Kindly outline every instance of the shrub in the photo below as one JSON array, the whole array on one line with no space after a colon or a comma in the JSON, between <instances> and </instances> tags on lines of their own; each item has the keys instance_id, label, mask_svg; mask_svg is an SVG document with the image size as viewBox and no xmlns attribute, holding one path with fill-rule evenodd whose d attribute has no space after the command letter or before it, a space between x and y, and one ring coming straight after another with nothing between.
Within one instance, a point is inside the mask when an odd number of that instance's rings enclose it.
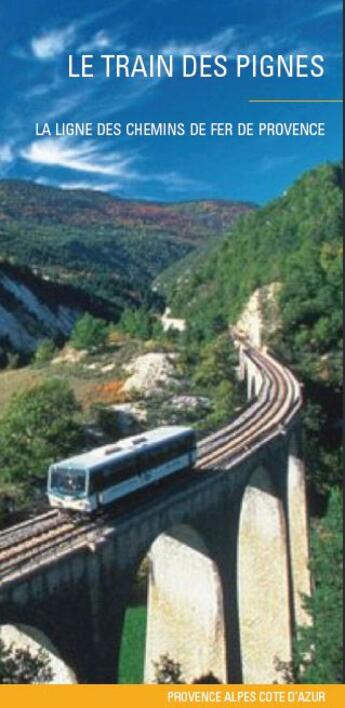
<instances>
[{"instance_id":1,"label":"shrub","mask_svg":"<svg viewBox=\"0 0 345 708\"><path fill-rule=\"evenodd\" d=\"M108 335L108 327L105 321L94 317L88 313L85 313L76 323L73 329L70 342L77 349L98 349L104 347L107 341Z\"/></svg>"},{"instance_id":2,"label":"shrub","mask_svg":"<svg viewBox=\"0 0 345 708\"><path fill-rule=\"evenodd\" d=\"M162 325L153 312L145 305L140 308L134 309L126 308L123 312L119 325L119 328L124 332L130 336L145 340L152 339L156 339L162 336L163 332Z\"/></svg>"},{"instance_id":3,"label":"shrub","mask_svg":"<svg viewBox=\"0 0 345 708\"><path fill-rule=\"evenodd\" d=\"M47 339L43 339L39 344L35 353L34 362L39 365L47 363L51 361L55 355L57 351L54 341Z\"/></svg>"},{"instance_id":4,"label":"shrub","mask_svg":"<svg viewBox=\"0 0 345 708\"><path fill-rule=\"evenodd\" d=\"M29 481L30 477L35 479L45 474L49 465L60 457L65 457L80 448L84 440L83 428L76 418L79 408L73 392L66 383L58 379L51 379L13 397L0 421L0 467L2 479L6 481Z\"/></svg>"},{"instance_id":5,"label":"shrub","mask_svg":"<svg viewBox=\"0 0 345 708\"><path fill-rule=\"evenodd\" d=\"M13 352L8 352L7 355L7 361L6 368L9 370L14 370L20 367L20 357L19 353Z\"/></svg>"},{"instance_id":6,"label":"shrub","mask_svg":"<svg viewBox=\"0 0 345 708\"><path fill-rule=\"evenodd\" d=\"M0 684L28 684L49 683L53 677L48 654L41 648L36 654L32 654L28 648L20 648L6 647L0 638Z\"/></svg>"},{"instance_id":7,"label":"shrub","mask_svg":"<svg viewBox=\"0 0 345 708\"><path fill-rule=\"evenodd\" d=\"M158 662L153 662L155 670L155 679L156 683L161 684L179 684L183 683L181 675L181 667L179 663L170 658L168 654L162 654Z\"/></svg>"}]
</instances>

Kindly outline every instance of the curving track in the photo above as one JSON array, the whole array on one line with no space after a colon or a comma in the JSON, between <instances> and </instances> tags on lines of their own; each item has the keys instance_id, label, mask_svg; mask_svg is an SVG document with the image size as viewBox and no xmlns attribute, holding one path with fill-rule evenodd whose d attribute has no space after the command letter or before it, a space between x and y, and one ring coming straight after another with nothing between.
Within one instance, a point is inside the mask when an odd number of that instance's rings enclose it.
<instances>
[{"instance_id":1,"label":"curving track","mask_svg":"<svg viewBox=\"0 0 345 708\"><path fill-rule=\"evenodd\" d=\"M215 469L227 469L276 436L284 434L286 428L301 406L302 401L300 385L290 371L275 360L272 356L241 341L242 357L247 360L260 376L261 383L259 393L252 403L229 424L200 442L198 448L198 458L194 470L170 481L169 489L180 489L199 480L201 474L214 474ZM0 532L0 582L48 561L53 556L61 555L78 547L90 545L95 532L106 534L106 520L112 517L108 513L94 520L81 521L63 516L54 510ZM129 498L117 510L116 520L128 516L134 507L148 508L152 502L142 493ZM163 486L161 490L157 489L157 495L165 495L167 487Z\"/></svg>"}]
</instances>

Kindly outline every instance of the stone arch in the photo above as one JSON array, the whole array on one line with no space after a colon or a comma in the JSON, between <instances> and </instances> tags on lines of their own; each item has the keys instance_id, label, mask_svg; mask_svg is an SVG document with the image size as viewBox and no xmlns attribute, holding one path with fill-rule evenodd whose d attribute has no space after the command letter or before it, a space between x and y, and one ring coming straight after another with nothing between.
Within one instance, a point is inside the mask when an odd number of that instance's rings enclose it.
<instances>
[{"instance_id":1,"label":"stone arch","mask_svg":"<svg viewBox=\"0 0 345 708\"><path fill-rule=\"evenodd\" d=\"M294 433L289 443L288 456L287 483L287 502L291 567L292 590L295 621L297 625L310 624L310 618L303 606L303 595L310 595L311 591L310 571L308 566L309 558L307 512L304 463L299 454L297 439Z\"/></svg>"},{"instance_id":2,"label":"stone arch","mask_svg":"<svg viewBox=\"0 0 345 708\"><path fill-rule=\"evenodd\" d=\"M269 475L264 467L258 467L252 474L246 487L241 504L238 541L238 596L242 675L244 683L262 683L285 682L283 671L277 668L277 661L288 663L291 659L291 640L286 526L282 504L274 488Z\"/></svg>"},{"instance_id":3,"label":"stone arch","mask_svg":"<svg viewBox=\"0 0 345 708\"><path fill-rule=\"evenodd\" d=\"M0 638L4 643L5 646L11 646L15 649L28 649L34 656L41 648L45 651L49 659L49 665L53 674L51 684L74 684L78 682L73 671L63 660L57 648L46 634L42 631L33 626L19 623L12 624L8 623L4 623L0 625Z\"/></svg>"},{"instance_id":4,"label":"stone arch","mask_svg":"<svg viewBox=\"0 0 345 708\"><path fill-rule=\"evenodd\" d=\"M225 629L222 586L217 566L200 534L189 525L177 524L159 534L150 546L147 555L149 561L147 615L144 678L145 683L152 683L156 680L154 662L159 662L162 655L166 655L181 666L182 679L188 683L201 676L211 673L222 682L226 682L226 654Z\"/></svg>"}]
</instances>

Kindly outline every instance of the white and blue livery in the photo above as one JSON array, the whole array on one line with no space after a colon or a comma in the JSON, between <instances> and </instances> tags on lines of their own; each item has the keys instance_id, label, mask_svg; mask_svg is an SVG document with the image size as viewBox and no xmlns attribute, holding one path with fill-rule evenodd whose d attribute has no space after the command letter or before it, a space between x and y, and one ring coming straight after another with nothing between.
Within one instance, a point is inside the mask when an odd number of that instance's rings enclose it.
<instances>
[{"instance_id":1,"label":"white and blue livery","mask_svg":"<svg viewBox=\"0 0 345 708\"><path fill-rule=\"evenodd\" d=\"M52 507L77 511L81 513L91 513L143 488L158 482L164 478L181 472L193 466L196 459L196 434L191 428L179 426L166 426L149 431L141 435L125 438L111 445L102 446L85 453L61 461L50 466L48 474L48 485L47 489L49 502Z\"/></svg>"}]
</instances>

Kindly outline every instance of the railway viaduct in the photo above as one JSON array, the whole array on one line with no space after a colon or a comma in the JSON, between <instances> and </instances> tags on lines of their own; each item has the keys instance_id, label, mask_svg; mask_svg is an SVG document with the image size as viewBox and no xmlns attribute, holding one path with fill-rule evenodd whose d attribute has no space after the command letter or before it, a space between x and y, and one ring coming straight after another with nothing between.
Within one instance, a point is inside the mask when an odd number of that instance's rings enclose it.
<instances>
[{"instance_id":1,"label":"railway viaduct","mask_svg":"<svg viewBox=\"0 0 345 708\"><path fill-rule=\"evenodd\" d=\"M19 625L27 632L41 633L73 673L76 683L116 683L125 612L140 562L147 556L149 567L145 668L145 682L155 682L154 664L164 653L180 664L184 680L189 683L211 671L222 683L261 683L286 682L280 663L291 660L291 645L296 625L309 621L303 610L302 595L310 592L304 470L301 454L300 423L301 394L299 384L290 372L265 353L242 344L239 348L239 375L247 380L249 401L243 412L218 433L201 442L197 469L181 483L152 493L134 507L71 534L71 539L50 548L48 539L35 556L25 552L25 527L18 545L18 555L14 565L0 567L0 625Z\"/></svg>"}]
</instances>

